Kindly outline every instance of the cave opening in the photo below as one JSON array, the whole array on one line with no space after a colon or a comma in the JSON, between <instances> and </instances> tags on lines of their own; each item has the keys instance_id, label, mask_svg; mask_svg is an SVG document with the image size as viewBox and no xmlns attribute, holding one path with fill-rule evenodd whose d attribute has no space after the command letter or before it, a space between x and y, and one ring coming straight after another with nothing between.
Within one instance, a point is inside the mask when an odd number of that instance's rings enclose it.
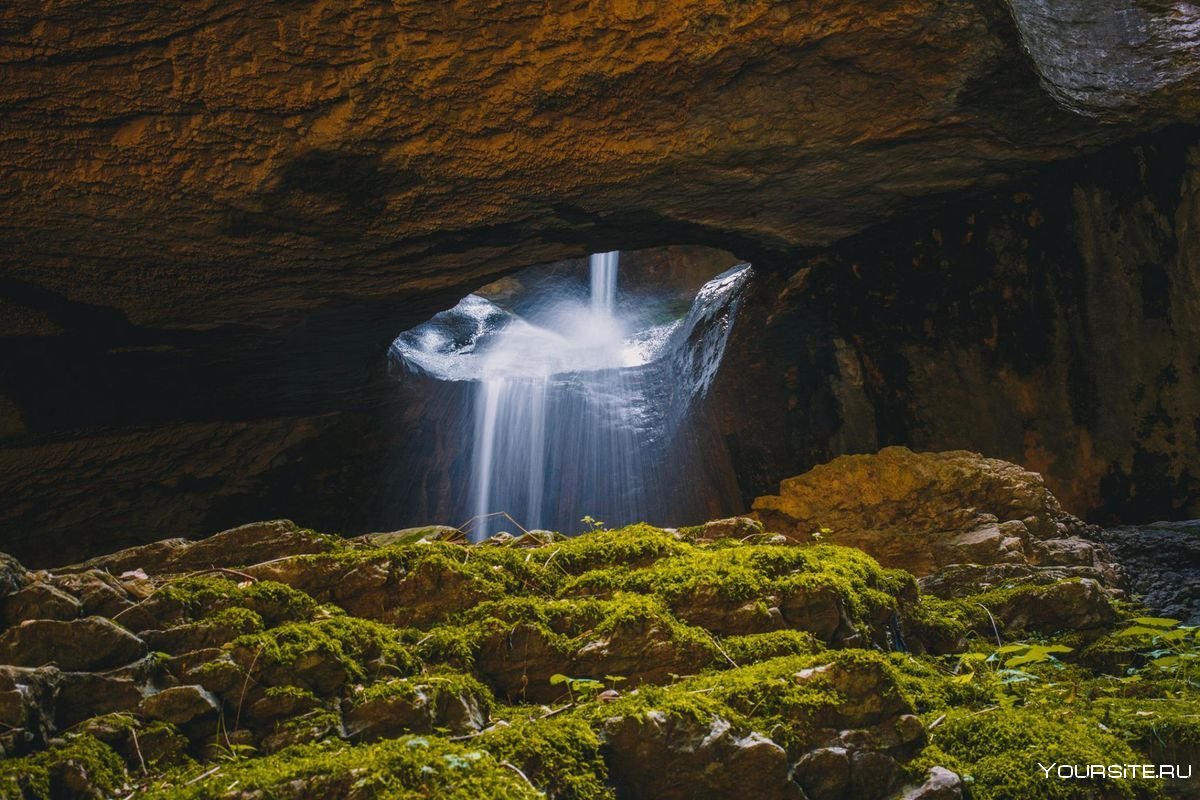
<instances>
[{"instance_id":1,"label":"cave opening","mask_svg":"<svg viewBox=\"0 0 1200 800\"><path fill-rule=\"evenodd\" d=\"M707 422L705 403L753 274L750 264L723 252L695 247L669 247L630 252L597 252L586 258L529 267L466 295L455 306L398 335L389 351L389 363L407 413L396 420L408 445L398 453L390 495L399 524L421 524L431 519L452 519L476 541L509 529L569 531L646 521L669 525L694 524L710 518L712 498L737 497L729 452Z\"/></svg>"}]
</instances>

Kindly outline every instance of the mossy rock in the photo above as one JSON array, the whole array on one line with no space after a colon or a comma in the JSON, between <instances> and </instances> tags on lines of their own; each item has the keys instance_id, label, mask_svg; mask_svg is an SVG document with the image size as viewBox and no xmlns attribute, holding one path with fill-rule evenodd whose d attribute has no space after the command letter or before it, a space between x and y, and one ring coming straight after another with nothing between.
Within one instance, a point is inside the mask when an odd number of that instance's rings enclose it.
<instances>
[{"instance_id":1,"label":"mossy rock","mask_svg":"<svg viewBox=\"0 0 1200 800\"><path fill-rule=\"evenodd\" d=\"M282 583L267 580L237 582L221 575L187 577L164 584L143 603L143 608L164 624L178 624L203 621L212 622L214 617L228 621L233 609L242 609L254 613L266 627L312 619L318 610L318 603L308 595Z\"/></svg>"},{"instance_id":2,"label":"mossy rock","mask_svg":"<svg viewBox=\"0 0 1200 800\"><path fill-rule=\"evenodd\" d=\"M544 797L516 772L481 748L452 743L438 737L411 736L367 745L349 745L337 742L293 746L272 755L226 763L216 768L197 768L180 772L152 784L142 796L150 800L207 800L211 798L295 798L299 800L338 798L361 800L426 800L433 797L443 800L537 800Z\"/></svg>"},{"instance_id":3,"label":"mossy rock","mask_svg":"<svg viewBox=\"0 0 1200 800\"><path fill-rule=\"evenodd\" d=\"M493 701L490 691L474 676L451 670L436 670L416 676L379 681L356 692L349 701L345 716L346 734L353 740L371 741L407 733L429 733L442 730L455 735L463 735L482 730L489 719Z\"/></svg>"},{"instance_id":4,"label":"mossy rock","mask_svg":"<svg viewBox=\"0 0 1200 800\"><path fill-rule=\"evenodd\" d=\"M91 735L82 734L69 737L64 743L39 753L21 758L0 761L0 796L30 800L64 800L78 798L98 798L124 796L126 783L125 761L114 750Z\"/></svg>"},{"instance_id":5,"label":"mossy rock","mask_svg":"<svg viewBox=\"0 0 1200 800\"><path fill-rule=\"evenodd\" d=\"M608 777L606 766L600 754L601 743L595 729L582 720L568 716L533 717L514 709L517 713L510 716L507 724L491 727L473 743L490 752L498 759L517 765L539 789L555 800L614 800L613 789L605 783Z\"/></svg>"},{"instance_id":6,"label":"mossy rock","mask_svg":"<svg viewBox=\"0 0 1200 800\"><path fill-rule=\"evenodd\" d=\"M555 599L524 597L483 604L462 616L462 625L437 642L439 646L467 648L472 668L504 699L548 703L563 694L562 689L549 683L554 674L594 678L617 674L633 684L667 682L675 675L696 673L717 659L719 650L712 636L700 629L683 624L657 598L621 592L610 599Z\"/></svg>"},{"instance_id":7,"label":"mossy rock","mask_svg":"<svg viewBox=\"0 0 1200 800\"><path fill-rule=\"evenodd\" d=\"M311 689L319 694L329 695L350 682L366 680L386 670L396 674L411 674L419 667L418 661L403 643L400 633L396 629L379 623L348 616L333 616L304 623L291 623L259 633L238 638L231 644L231 656L237 666L251 675L256 682L269 686L293 685Z\"/></svg>"},{"instance_id":8,"label":"mossy rock","mask_svg":"<svg viewBox=\"0 0 1200 800\"><path fill-rule=\"evenodd\" d=\"M972 800L1011 800L1015 798L1046 800L1093 800L1097 798L1150 798L1158 795L1160 783L1141 779L1060 779L1052 774L1049 778L1036 765L1144 764L1144 757L1096 720L1074 709L992 707L981 711L958 709L947 711L941 723L931 732L932 745L917 763L947 767L961 775L970 784Z\"/></svg>"}]
</instances>

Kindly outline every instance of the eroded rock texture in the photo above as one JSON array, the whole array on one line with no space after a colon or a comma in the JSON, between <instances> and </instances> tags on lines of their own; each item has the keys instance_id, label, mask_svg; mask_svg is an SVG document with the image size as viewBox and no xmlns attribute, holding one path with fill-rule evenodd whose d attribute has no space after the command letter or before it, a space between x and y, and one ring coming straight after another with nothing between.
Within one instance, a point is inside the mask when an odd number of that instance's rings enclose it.
<instances>
[{"instance_id":1,"label":"eroded rock texture","mask_svg":"<svg viewBox=\"0 0 1200 800\"><path fill-rule=\"evenodd\" d=\"M840 453L873 452L888 444L905 444L917 449L965 448L1015 462L1040 473L1067 510L1098 522L1200 517L1200 304L1200 145L1194 129L1174 130L998 192L893 222L802 261L798 270L761 275L726 355L740 370L722 373L717 391L723 422L747 498L773 491L779 477L799 473Z\"/></svg>"},{"instance_id":2,"label":"eroded rock texture","mask_svg":"<svg viewBox=\"0 0 1200 800\"><path fill-rule=\"evenodd\" d=\"M1077 88L1030 14L1071 23L1069 4L964 0L896 0L868 4L829 0L803 5L722 2L561 4L552 12L518 4L141 3L68 5L19 0L0 11L0 341L6 357L0 368L0 534L42 563L90 553L87 536L129 543L286 513L319 525L365 531L378 517L374 478L388 455L380 442L383 354L390 339L505 270L585 252L687 241L715 243L767 267L794 267L793 253L862 231L919 198L1003 182L1054 160L1079 156L1136 131L1196 118L1187 22L1174 7L1136 7L1155 35L1150 79L1118 85L1119 104L1092 103L1101 121L1063 108ZM1128 53L1139 29L1085 25L1071 34L1088 53Z\"/></svg>"},{"instance_id":3,"label":"eroded rock texture","mask_svg":"<svg viewBox=\"0 0 1200 800\"><path fill-rule=\"evenodd\" d=\"M918 454L904 447L891 447L872 455L845 456L781 483L778 494L756 498L753 512L766 529L803 542L826 540L863 549L887 566L902 568L922 578L955 564L993 564L1103 567L1105 552L1080 536L1088 532L1081 521L1065 513L1039 476L1010 463L963 451Z\"/></svg>"}]
</instances>

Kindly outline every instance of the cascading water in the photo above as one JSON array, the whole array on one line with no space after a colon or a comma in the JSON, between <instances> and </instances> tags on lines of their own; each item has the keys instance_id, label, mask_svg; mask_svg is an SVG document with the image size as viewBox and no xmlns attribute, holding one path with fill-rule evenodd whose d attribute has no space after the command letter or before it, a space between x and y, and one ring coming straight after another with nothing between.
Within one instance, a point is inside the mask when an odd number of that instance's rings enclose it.
<instances>
[{"instance_id":1,"label":"cascading water","mask_svg":"<svg viewBox=\"0 0 1200 800\"><path fill-rule=\"evenodd\" d=\"M694 401L703 396L716 373L749 271L748 264L734 267L703 286L685 318L658 322L633 298L617 297L618 252L592 255L587 298L571 287L551 287L524 303L517 314L475 294L397 339L392 350L407 370L443 381L472 381L471 410L463 409L462 429L470 435L470 499L463 516L472 516L471 535L476 541L512 524L496 516L503 511L524 528L576 529L584 514L618 525L642 519L662 520L680 512L680 496L665 476L681 477L680 464L669 463Z\"/></svg>"}]
</instances>

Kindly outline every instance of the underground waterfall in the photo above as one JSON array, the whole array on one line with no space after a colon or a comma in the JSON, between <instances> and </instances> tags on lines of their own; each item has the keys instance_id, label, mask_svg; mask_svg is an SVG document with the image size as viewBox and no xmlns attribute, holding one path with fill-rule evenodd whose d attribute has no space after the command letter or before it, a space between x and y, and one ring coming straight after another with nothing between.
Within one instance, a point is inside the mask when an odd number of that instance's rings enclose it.
<instances>
[{"instance_id":1,"label":"underground waterfall","mask_svg":"<svg viewBox=\"0 0 1200 800\"><path fill-rule=\"evenodd\" d=\"M736 264L701 286L686 310L668 307L653 291L621 289L618 278L619 253L596 253L588 259L586 280L577 274L534 280L515 297L491 299L478 292L396 339L392 352L404 375L433 381L464 455L451 479L463 489L454 510L476 541L510 528L579 530L581 514L614 525L646 519L678 524L704 518L705 461L716 445L707 438L697 410L716 374L750 274L749 264Z\"/></svg>"}]
</instances>

